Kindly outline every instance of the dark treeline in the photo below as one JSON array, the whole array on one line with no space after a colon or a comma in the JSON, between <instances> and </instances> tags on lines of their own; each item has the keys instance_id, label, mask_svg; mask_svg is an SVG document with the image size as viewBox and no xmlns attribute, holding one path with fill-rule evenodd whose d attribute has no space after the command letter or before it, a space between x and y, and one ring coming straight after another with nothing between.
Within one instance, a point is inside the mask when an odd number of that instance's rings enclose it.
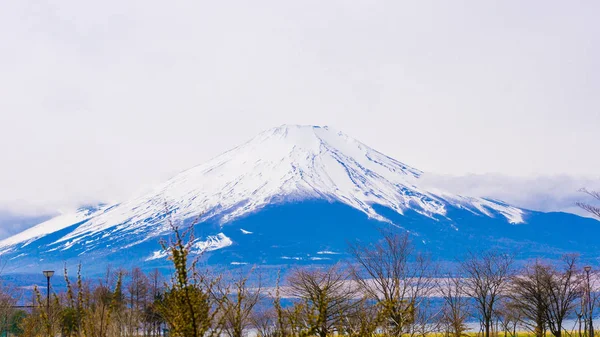
<instances>
[{"instance_id":1,"label":"dark treeline","mask_svg":"<svg viewBox=\"0 0 600 337\"><path fill-rule=\"evenodd\" d=\"M70 276L65 268L66 291L52 293L48 302L44 289L34 288L30 308L13 308L18 299L10 288L3 288L0 294L1 325L3 332L17 336L63 336L67 337L158 336L165 335L187 337L212 336L243 337L250 332L261 337L341 336L394 336L412 337L439 334L449 337L465 336L469 323L478 322L480 337L500 336L515 337L524 331L537 337L554 336L589 336L593 334L591 322L600 294L595 269L579 267L577 255L565 255L560 262L545 263L539 259L517 268L511 255L496 251L470 253L450 272L442 272L427 254L416 249L407 235L383 230L380 240L371 244L353 244L349 246L351 260L328 266L299 267L278 276L276 284L268 287L263 284L260 270L255 268L219 273L203 269L197 263L199 255L194 252L193 227L182 229L172 224L172 239L161 243L173 265L173 273L166 279L157 271L146 273L137 267L131 270L109 269L101 280L93 281L82 278L81 268Z\"/></svg>"}]
</instances>

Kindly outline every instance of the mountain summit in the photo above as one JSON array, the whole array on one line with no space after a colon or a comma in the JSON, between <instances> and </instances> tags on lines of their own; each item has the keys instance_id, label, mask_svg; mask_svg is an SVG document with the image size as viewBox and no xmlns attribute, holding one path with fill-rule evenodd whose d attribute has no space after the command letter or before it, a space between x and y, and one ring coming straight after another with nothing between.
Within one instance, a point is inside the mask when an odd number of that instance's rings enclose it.
<instances>
[{"instance_id":1,"label":"mountain summit","mask_svg":"<svg viewBox=\"0 0 600 337\"><path fill-rule=\"evenodd\" d=\"M420 186L420 171L379 152L341 132L329 127L284 125L263 132L247 142L205 163L182 172L147 194L116 205L80 210L75 214L62 215L0 242L0 251L11 256L11 260L35 264L42 260L56 263L89 257L103 262L119 260L120 253L127 252L137 263L159 263L166 256L159 248L157 240L169 234L166 213L174 220L186 222L198 218L200 222L196 227L196 248L208 252L214 263L255 263L278 264L287 260L304 261L334 260L330 253L342 253L347 240L368 240L374 238L377 226L388 226L413 233L425 245L440 245L436 249L445 254L458 252L457 248L449 249L442 236L479 240L488 234L498 235L489 242L513 241L517 244L531 240L526 233L538 227L536 221L543 213L527 211L498 201L456 195ZM587 226L596 222L571 215L559 214L555 218L576 219ZM519 232L526 236L521 239L510 237ZM292 234L293 240L305 238L307 242L289 242ZM546 229L551 229L557 224L554 220ZM539 244L552 247L550 241Z\"/></svg>"}]
</instances>

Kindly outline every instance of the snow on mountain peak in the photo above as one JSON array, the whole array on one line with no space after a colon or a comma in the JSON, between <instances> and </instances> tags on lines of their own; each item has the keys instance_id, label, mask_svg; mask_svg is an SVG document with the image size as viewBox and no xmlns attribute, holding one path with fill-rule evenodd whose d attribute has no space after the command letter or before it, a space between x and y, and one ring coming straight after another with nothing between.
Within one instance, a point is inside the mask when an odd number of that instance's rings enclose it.
<instances>
[{"instance_id":1,"label":"snow on mountain peak","mask_svg":"<svg viewBox=\"0 0 600 337\"><path fill-rule=\"evenodd\" d=\"M354 139L329 127L301 126L284 125L263 132L248 142L215 158L209 162L186 171L167 182L160 191L170 202L184 199L195 200L200 196L205 203L201 209L209 210L217 206L226 212L224 221L240 216L284 197L303 198L315 197L341 201L359 209L373 216L377 216L369 204L384 198L396 200L398 187L410 187L421 172L382 154ZM396 201L385 205L392 206Z\"/></svg>"},{"instance_id":2,"label":"snow on mountain peak","mask_svg":"<svg viewBox=\"0 0 600 337\"><path fill-rule=\"evenodd\" d=\"M172 210L177 218L184 219L203 214L203 219L214 218L226 223L236 218L256 211L269 204L293 200L318 199L341 202L361 211L378 220L389 221L372 208L375 204L387 207L401 214L407 209L429 216L446 214L446 204L458 205L475 213L490 216L489 209L498 212L514 223L523 222L521 209L477 198L468 198L429 191L418 187L420 171L387 156L348 136L329 127L284 125L262 132L249 141L205 163L180 173L150 193L101 211L72 232L57 240L56 244L68 244L97 233L126 231L134 233L145 233L146 239L158 235L167 230L163 221L166 204ZM0 242L0 247L6 246L5 242Z\"/></svg>"}]
</instances>

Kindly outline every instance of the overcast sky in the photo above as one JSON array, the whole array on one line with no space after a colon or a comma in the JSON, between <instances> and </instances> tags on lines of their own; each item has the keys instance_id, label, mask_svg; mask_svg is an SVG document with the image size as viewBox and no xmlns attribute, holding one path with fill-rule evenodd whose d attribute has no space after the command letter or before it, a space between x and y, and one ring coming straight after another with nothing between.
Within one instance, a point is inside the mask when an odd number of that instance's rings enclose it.
<instances>
[{"instance_id":1,"label":"overcast sky","mask_svg":"<svg viewBox=\"0 0 600 337\"><path fill-rule=\"evenodd\" d=\"M596 179L599 174L600 76L600 1L280 1L56 1L52 2L11 0L0 3L0 193L0 208L23 212L42 212L87 202L121 200L249 139L261 130L283 124L311 124L332 126L397 159L425 171L444 175L489 174L563 180Z\"/></svg>"}]
</instances>

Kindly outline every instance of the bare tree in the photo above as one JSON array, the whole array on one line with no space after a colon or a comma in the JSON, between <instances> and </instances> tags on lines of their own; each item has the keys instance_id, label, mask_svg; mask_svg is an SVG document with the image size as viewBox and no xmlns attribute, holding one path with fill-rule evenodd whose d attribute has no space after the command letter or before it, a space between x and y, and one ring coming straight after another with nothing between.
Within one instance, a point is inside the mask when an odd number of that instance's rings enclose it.
<instances>
[{"instance_id":1,"label":"bare tree","mask_svg":"<svg viewBox=\"0 0 600 337\"><path fill-rule=\"evenodd\" d=\"M511 255L501 253L494 251L489 251L482 253L469 253L469 255L465 260L461 262L461 270L465 277L465 283L464 290L467 295L473 298L476 309L479 313L485 337L490 337L494 315L500 300L508 287L509 281L512 275L512 269L513 259Z\"/></svg>"},{"instance_id":2,"label":"bare tree","mask_svg":"<svg viewBox=\"0 0 600 337\"><path fill-rule=\"evenodd\" d=\"M149 295L151 298L151 303L145 308L144 317L144 323L147 336L160 336L161 332L161 326L164 322L162 317L159 312L159 304L161 300L163 291L162 286L163 282L159 270L155 269L148 276L150 289L149 290Z\"/></svg>"},{"instance_id":3,"label":"bare tree","mask_svg":"<svg viewBox=\"0 0 600 337\"><path fill-rule=\"evenodd\" d=\"M9 321L5 318L11 317L14 311L13 307L16 303L16 299L13 296L16 290L6 286L0 284L0 317L4 318L4 320L0 321L0 325L2 328L0 331L8 331L9 327L8 326Z\"/></svg>"},{"instance_id":4,"label":"bare tree","mask_svg":"<svg viewBox=\"0 0 600 337\"><path fill-rule=\"evenodd\" d=\"M464 335L468 328L466 323L471 314L469 301L464 292L463 287L463 279L456 275L448 274L446 277L440 280L440 293L444 300L444 303L442 309L442 316L441 320L449 335L453 337L460 337Z\"/></svg>"},{"instance_id":5,"label":"bare tree","mask_svg":"<svg viewBox=\"0 0 600 337\"><path fill-rule=\"evenodd\" d=\"M504 297L500 302L495 315L502 331L504 331L504 337L517 337L517 328L520 322L522 322L522 313L520 309L508 298ZM500 330L498 327L496 333L498 334Z\"/></svg>"},{"instance_id":6,"label":"bare tree","mask_svg":"<svg viewBox=\"0 0 600 337\"><path fill-rule=\"evenodd\" d=\"M381 315L375 302L368 298L363 298L358 301L354 307L343 315L340 325L337 330L345 336L352 337L372 336L374 334L381 323Z\"/></svg>"},{"instance_id":7,"label":"bare tree","mask_svg":"<svg viewBox=\"0 0 600 337\"><path fill-rule=\"evenodd\" d=\"M350 251L357 263L350 268L354 280L368 297L374 299L378 304L382 313L386 317L383 328L391 335L399 336L410 330L411 326L415 321L415 309L435 290L435 281L436 269L427 255L415 251L408 234L400 234L384 231L382 240L368 246L356 244L350 246Z\"/></svg>"},{"instance_id":8,"label":"bare tree","mask_svg":"<svg viewBox=\"0 0 600 337\"><path fill-rule=\"evenodd\" d=\"M278 331L277 323L277 316L276 312L274 308L270 308L263 306L261 306L254 309L250 317L250 320L253 328L257 331L257 335L261 337L278 337L283 335Z\"/></svg>"},{"instance_id":9,"label":"bare tree","mask_svg":"<svg viewBox=\"0 0 600 337\"><path fill-rule=\"evenodd\" d=\"M150 279L144 274L140 268L134 267L129 274L128 272L129 280L126 286L126 294L127 310L125 310L122 318L124 321L124 334L127 336L139 336L144 324L144 318L146 310L151 300L150 295Z\"/></svg>"},{"instance_id":10,"label":"bare tree","mask_svg":"<svg viewBox=\"0 0 600 337\"><path fill-rule=\"evenodd\" d=\"M305 306L308 332L312 334L316 334L321 337L325 337L332 333L335 327L340 325L342 319L345 315L355 305L357 294L352 284L349 280L348 273L338 265L323 269L297 269L292 272L288 279L289 295L301 300Z\"/></svg>"},{"instance_id":11,"label":"bare tree","mask_svg":"<svg viewBox=\"0 0 600 337\"><path fill-rule=\"evenodd\" d=\"M225 284L221 283L217 288L217 300L222 300L223 304L223 329L226 335L233 337L242 337L243 333L252 325L252 315L255 307L261 299L261 289L262 291L261 281L259 275L256 283L253 287L249 287L249 283L253 273L252 269L248 275L240 275L236 277L225 280Z\"/></svg>"},{"instance_id":12,"label":"bare tree","mask_svg":"<svg viewBox=\"0 0 600 337\"><path fill-rule=\"evenodd\" d=\"M553 267L547 269L547 273L544 274L543 283L544 288L547 293L547 301L546 320L550 331L555 337L562 337L564 319L574 310L577 300L581 297L582 291L582 278L576 269L577 255L565 255L563 258L563 270L558 270Z\"/></svg>"},{"instance_id":13,"label":"bare tree","mask_svg":"<svg viewBox=\"0 0 600 337\"><path fill-rule=\"evenodd\" d=\"M586 203L582 202L578 202L577 204L578 206L592 214L598 218L600 218L600 207L596 206ZM590 191L586 189L581 189L581 191L585 193L600 202L600 191Z\"/></svg>"},{"instance_id":14,"label":"bare tree","mask_svg":"<svg viewBox=\"0 0 600 337\"><path fill-rule=\"evenodd\" d=\"M284 337L288 336L288 329L287 322L289 321L286 316L286 311L283 309L281 297L281 269L277 273L276 286L272 295L273 301L273 307L276 318L275 330L276 336Z\"/></svg>"},{"instance_id":15,"label":"bare tree","mask_svg":"<svg viewBox=\"0 0 600 337\"><path fill-rule=\"evenodd\" d=\"M512 304L520 311L522 319L521 323L537 337L544 337L546 334L547 320L547 314L549 302L547 287L547 279L552 273L552 267L544 264L536 260L534 263L523 268L521 272L513 277L509 293Z\"/></svg>"},{"instance_id":16,"label":"bare tree","mask_svg":"<svg viewBox=\"0 0 600 337\"><path fill-rule=\"evenodd\" d=\"M582 295L586 295L582 297L580 309L582 309L581 314L582 314L581 318L588 324L584 324L585 330L590 336L595 334L588 329L593 328L593 319L595 310L600 302L600 276L597 270L595 271L589 270L590 276L588 280L587 275L581 275L585 278L582 284Z\"/></svg>"},{"instance_id":17,"label":"bare tree","mask_svg":"<svg viewBox=\"0 0 600 337\"><path fill-rule=\"evenodd\" d=\"M14 311L12 306L16 303L16 299L14 296L17 290L4 284L0 278L0 316L5 318L11 316ZM3 321L5 322L0 322L2 329L1 331L8 331L8 323L6 319ZM0 257L0 275L2 275L6 262Z\"/></svg>"},{"instance_id":18,"label":"bare tree","mask_svg":"<svg viewBox=\"0 0 600 337\"><path fill-rule=\"evenodd\" d=\"M436 332L438 332L441 326L441 322L442 312L440 307L435 305L431 297L427 296L419 299L418 303L413 310L413 318L411 323L407 325L407 330L406 335L410 337L414 337L418 336L423 337L428 336Z\"/></svg>"},{"instance_id":19,"label":"bare tree","mask_svg":"<svg viewBox=\"0 0 600 337\"><path fill-rule=\"evenodd\" d=\"M304 299L303 300L295 301L292 306L282 310L283 324L283 330L279 330L286 336L293 337L303 337L311 335L315 336L313 332L308 331L313 329L316 324L315 314L312 311L308 300Z\"/></svg>"}]
</instances>

